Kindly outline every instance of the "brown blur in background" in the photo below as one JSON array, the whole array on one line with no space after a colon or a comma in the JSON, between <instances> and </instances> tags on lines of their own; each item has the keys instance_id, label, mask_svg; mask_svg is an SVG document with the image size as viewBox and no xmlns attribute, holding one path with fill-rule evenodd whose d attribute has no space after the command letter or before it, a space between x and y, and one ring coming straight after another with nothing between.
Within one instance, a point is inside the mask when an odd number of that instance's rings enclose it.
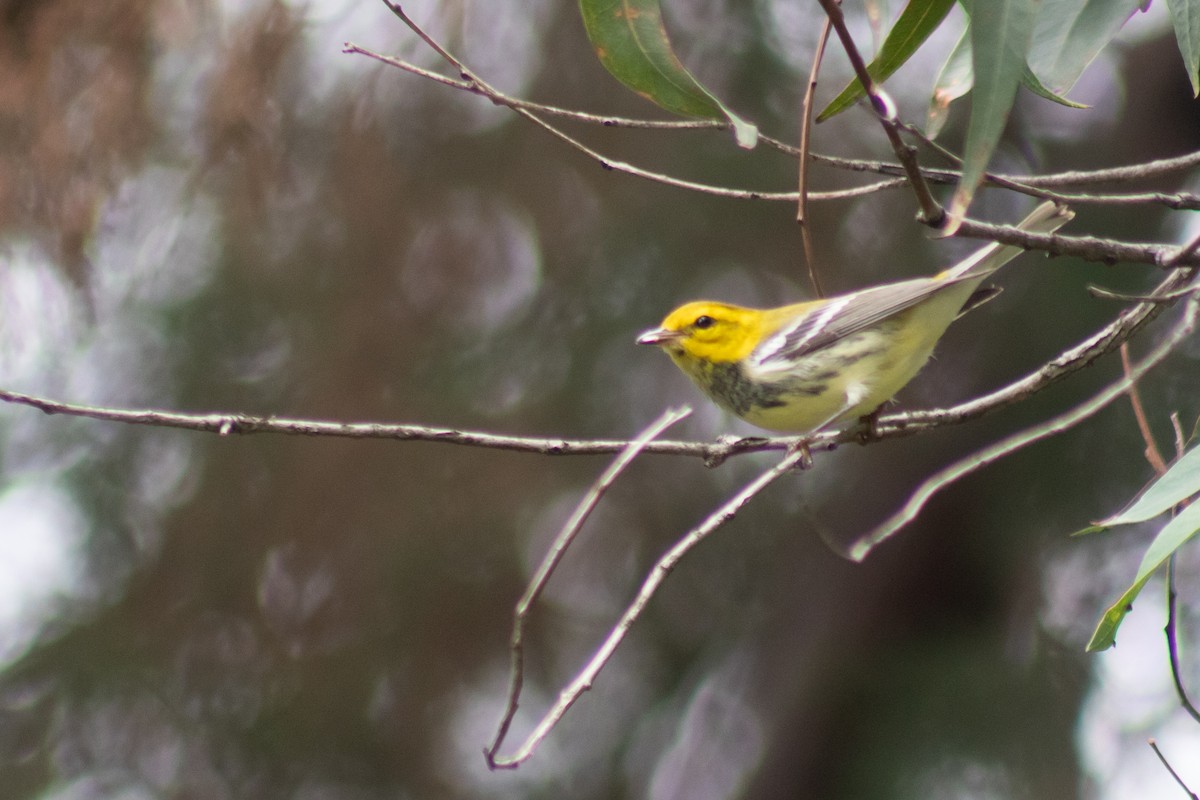
<instances>
[{"instance_id":1,"label":"brown blur in background","mask_svg":"<svg viewBox=\"0 0 1200 800\"><path fill-rule=\"evenodd\" d=\"M1030 402L968 425L817 457L814 470L783 479L683 561L598 681L525 767L489 774L482 758L504 704L512 607L554 533L608 459L539 456L420 443L202 434L41 415L25 407L0 407L0 798L296 798L749 798L1166 797L1178 792L1143 740L1194 754L1199 736L1180 720L1166 674L1156 593L1148 591L1115 652L1083 655L1097 615L1133 575L1143 538L1066 538L1126 499L1151 475L1126 405L960 483L861 567L841 559L823 541L847 542L897 505L922 478L952 459L1069 406L1119 372L1113 359ZM608 171L491 102L340 52L346 40L444 72L439 60L379 2L9 0L0 4L0 387L93 405L416 423L553 437L631 437L670 403L695 402L698 411L672 435L699 438L752 431L708 407L663 356L633 342L677 302L701 296L771 305L808 296L793 205L707 197ZM711 471L693 460L646 456L616 484L532 616L528 685L515 733L522 735L599 642L660 552L771 460L741 457ZM1072 95L1094 108L1072 112L1027 96L1019 103L997 171L1041 172L1115 165L1188 152L1200 142L1195 106L1160 7L1090 69ZM1004 274L1005 295L958 324L901 402L905 408L951 404L1025 374L1101 324L1115 308L1085 295L1086 282L1132 290L1151 285L1150 270L1025 257ZM573 2L454 0L405 4L407 11L495 86L520 97L601 113L663 117L604 73L591 53ZM818 24L816 3L668 2L670 29L687 64L730 105L772 134L791 141ZM897 191L812 208L822 275L833 292L935 271L977 245L924 238L910 194ZM781 192L794 187L796 163L771 151L740 152L725 133L629 131L562 124L608 156L696 181ZM1165 440L1167 412L1197 415L1196 347L1168 364L1145 398ZM1084 209L1072 228L1129 239L1180 238L1181 215ZM888 159L880 129L859 109L815 129L815 151ZM939 38L890 85L906 119L921 122L931 76L955 37ZM1028 208L1013 196L984 192L977 215L1012 222ZM813 189L855 185L863 177L817 168ZM832 97L848 73L834 53L821 92ZM961 143L961 108L945 139Z\"/></svg>"}]
</instances>

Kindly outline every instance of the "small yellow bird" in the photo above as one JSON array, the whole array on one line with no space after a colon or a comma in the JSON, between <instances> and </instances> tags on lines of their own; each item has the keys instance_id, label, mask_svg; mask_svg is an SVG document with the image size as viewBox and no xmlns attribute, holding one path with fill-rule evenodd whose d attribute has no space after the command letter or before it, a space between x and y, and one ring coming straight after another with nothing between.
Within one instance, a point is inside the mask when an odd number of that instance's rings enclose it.
<instances>
[{"instance_id":1,"label":"small yellow bird","mask_svg":"<svg viewBox=\"0 0 1200 800\"><path fill-rule=\"evenodd\" d=\"M871 414L907 384L924 366L939 339L957 317L990 298L996 291L980 287L987 277L1024 251L1020 247L992 243L939 275L876 286L840 296L767 309L753 309L712 301L690 302L669 313L660 327L640 335L637 343L661 346L684 373L718 405L754 425L779 432L810 433ZM1022 231L1051 234L1074 217L1070 209L1046 201L1018 225Z\"/></svg>"}]
</instances>

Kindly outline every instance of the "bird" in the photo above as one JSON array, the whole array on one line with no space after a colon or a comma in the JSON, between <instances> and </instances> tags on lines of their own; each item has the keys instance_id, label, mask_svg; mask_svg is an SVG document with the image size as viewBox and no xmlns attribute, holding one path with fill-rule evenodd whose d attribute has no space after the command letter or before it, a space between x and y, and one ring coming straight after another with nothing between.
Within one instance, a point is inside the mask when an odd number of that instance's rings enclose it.
<instances>
[{"instance_id":1,"label":"bird","mask_svg":"<svg viewBox=\"0 0 1200 800\"><path fill-rule=\"evenodd\" d=\"M958 317L995 296L1000 290L982 285L987 278L1024 251L1022 247L992 243L936 275L870 287L839 296L762 309L706 300L688 302L669 313L658 328L644 332L637 339L638 344L658 346L715 404L759 428L782 433L806 434L843 426L873 414L917 375L950 325ZM1075 216L1068 207L1046 200L1016 226L1020 231L1051 234Z\"/></svg>"}]
</instances>

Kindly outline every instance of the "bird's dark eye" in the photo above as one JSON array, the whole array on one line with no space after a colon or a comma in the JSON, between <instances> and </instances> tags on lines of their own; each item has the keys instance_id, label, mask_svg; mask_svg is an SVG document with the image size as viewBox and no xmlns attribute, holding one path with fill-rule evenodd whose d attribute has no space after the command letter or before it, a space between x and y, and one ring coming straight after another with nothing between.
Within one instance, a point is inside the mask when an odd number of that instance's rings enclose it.
<instances>
[{"instance_id":1,"label":"bird's dark eye","mask_svg":"<svg viewBox=\"0 0 1200 800\"><path fill-rule=\"evenodd\" d=\"M694 327L698 329L707 329L712 327L716 322L711 316L703 315L697 318L693 324Z\"/></svg>"}]
</instances>

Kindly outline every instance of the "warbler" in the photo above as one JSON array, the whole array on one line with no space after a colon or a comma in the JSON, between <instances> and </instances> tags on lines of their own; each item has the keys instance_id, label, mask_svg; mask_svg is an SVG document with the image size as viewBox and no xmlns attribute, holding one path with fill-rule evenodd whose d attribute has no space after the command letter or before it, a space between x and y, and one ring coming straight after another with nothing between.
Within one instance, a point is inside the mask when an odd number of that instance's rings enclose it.
<instances>
[{"instance_id":1,"label":"warbler","mask_svg":"<svg viewBox=\"0 0 1200 800\"><path fill-rule=\"evenodd\" d=\"M807 433L852 422L877 410L912 380L930 357L938 341L956 318L999 292L981 285L986 278L1022 252L1023 248L992 243L938 275L876 286L835 297L765 309L747 308L714 301L692 301L672 311L658 328L643 333L636 342L661 347L693 382L718 405L757 427L780 432ZM1068 208L1046 201L1018 225L1022 231L1051 234L1075 216Z\"/></svg>"}]
</instances>

